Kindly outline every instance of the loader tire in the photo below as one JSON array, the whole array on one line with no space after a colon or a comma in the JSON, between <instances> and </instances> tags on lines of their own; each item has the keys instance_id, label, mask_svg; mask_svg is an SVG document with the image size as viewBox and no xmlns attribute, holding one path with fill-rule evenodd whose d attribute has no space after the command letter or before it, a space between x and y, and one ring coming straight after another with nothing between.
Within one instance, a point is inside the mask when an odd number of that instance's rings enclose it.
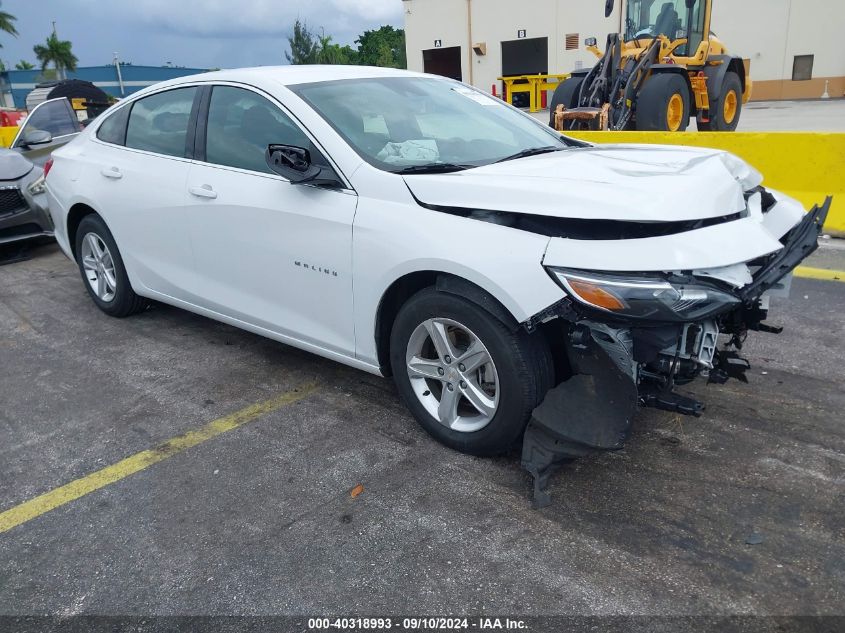
<instances>
[{"instance_id":1,"label":"loader tire","mask_svg":"<svg viewBox=\"0 0 845 633\"><path fill-rule=\"evenodd\" d=\"M580 90L583 83L583 77L573 77L560 83L554 91L550 105L550 117L549 126L554 129L555 125L554 116L557 105L562 104L567 110L578 106L578 101L580 94Z\"/></svg>"},{"instance_id":2,"label":"loader tire","mask_svg":"<svg viewBox=\"0 0 845 633\"><path fill-rule=\"evenodd\" d=\"M699 121L698 126L699 131L735 131L738 125L742 108L742 90L740 78L735 72L728 71L725 75L720 95L715 103L711 103L710 114L710 121L706 123Z\"/></svg>"},{"instance_id":3,"label":"loader tire","mask_svg":"<svg viewBox=\"0 0 845 633\"><path fill-rule=\"evenodd\" d=\"M689 125L690 111L690 94L685 79L676 73L657 73L648 78L637 100L636 129L640 131L685 131Z\"/></svg>"}]
</instances>

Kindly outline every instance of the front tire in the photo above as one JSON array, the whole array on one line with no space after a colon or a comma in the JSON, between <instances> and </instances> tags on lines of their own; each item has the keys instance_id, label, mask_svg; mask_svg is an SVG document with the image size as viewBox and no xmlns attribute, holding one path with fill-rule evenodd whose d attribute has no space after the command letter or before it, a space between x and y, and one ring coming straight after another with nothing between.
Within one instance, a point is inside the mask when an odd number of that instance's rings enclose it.
<instances>
[{"instance_id":1,"label":"front tire","mask_svg":"<svg viewBox=\"0 0 845 633\"><path fill-rule=\"evenodd\" d=\"M137 295L132 289L120 254L112 235L102 218L94 213L83 218L76 232L75 247L77 262L85 287L96 306L108 315L121 318L140 312L148 306L148 300Z\"/></svg>"},{"instance_id":2,"label":"front tire","mask_svg":"<svg viewBox=\"0 0 845 633\"><path fill-rule=\"evenodd\" d=\"M637 100L636 127L637 131L667 131L676 132L685 131L689 125L690 113L690 94L685 79L676 73L656 73L647 79Z\"/></svg>"},{"instance_id":3,"label":"front tire","mask_svg":"<svg viewBox=\"0 0 845 633\"><path fill-rule=\"evenodd\" d=\"M578 103L581 87L583 83L583 77L572 77L560 83L556 88L551 99L550 110L550 119L549 126L555 130L555 110L560 103L568 110L578 107Z\"/></svg>"},{"instance_id":4,"label":"front tire","mask_svg":"<svg viewBox=\"0 0 845 633\"><path fill-rule=\"evenodd\" d=\"M549 347L540 335L509 327L474 302L428 287L410 298L399 311L391 333L390 361L395 381L401 397L421 426L438 441L461 452L482 456L496 455L508 451L520 440L531 413L552 385L553 367Z\"/></svg>"}]
</instances>

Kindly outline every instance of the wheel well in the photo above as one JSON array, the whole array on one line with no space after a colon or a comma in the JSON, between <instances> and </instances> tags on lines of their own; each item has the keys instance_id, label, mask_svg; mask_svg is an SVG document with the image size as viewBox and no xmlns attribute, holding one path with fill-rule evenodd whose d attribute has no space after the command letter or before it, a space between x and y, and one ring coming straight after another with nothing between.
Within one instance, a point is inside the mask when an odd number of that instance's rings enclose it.
<instances>
[{"instance_id":1,"label":"wheel well","mask_svg":"<svg viewBox=\"0 0 845 633\"><path fill-rule=\"evenodd\" d=\"M746 75L744 61L740 58L727 55L717 55L709 57L708 62L722 62L717 65L708 65L704 67L704 71L707 78L707 83L708 91L710 95L711 103L717 102L721 95L723 82L727 72L733 72L738 75L743 93L744 94L746 90Z\"/></svg>"},{"instance_id":2,"label":"wheel well","mask_svg":"<svg viewBox=\"0 0 845 633\"><path fill-rule=\"evenodd\" d=\"M81 222L84 217L91 214L96 214L95 210L89 206L82 203L77 203L70 208L67 218L67 234L70 248L75 258L76 255L76 233Z\"/></svg>"},{"instance_id":3,"label":"wheel well","mask_svg":"<svg viewBox=\"0 0 845 633\"><path fill-rule=\"evenodd\" d=\"M510 328L517 329L519 325L507 309L484 289L469 281L457 276L436 271L418 271L404 276L394 281L384 294L379 304L375 328L376 343L378 360L382 373L387 376L391 375L390 360L390 337L394 321L400 309L409 298L424 288L435 286L440 291L460 296L482 307Z\"/></svg>"},{"instance_id":4,"label":"wheel well","mask_svg":"<svg viewBox=\"0 0 845 633\"><path fill-rule=\"evenodd\" d=\"M730 61L728 67L728 72L733 72L738 75L743 93L744 95L746 88L746 78L745 67L741 58L733 57Z\"/></svg>"}]
</instances>

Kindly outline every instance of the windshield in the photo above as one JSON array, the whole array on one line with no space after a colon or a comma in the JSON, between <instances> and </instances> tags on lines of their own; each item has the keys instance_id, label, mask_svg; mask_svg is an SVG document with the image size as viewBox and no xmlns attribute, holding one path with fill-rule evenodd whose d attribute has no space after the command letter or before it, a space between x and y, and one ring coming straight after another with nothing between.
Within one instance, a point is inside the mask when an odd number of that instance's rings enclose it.
<instances>
[{"instance_id":1,"label":"windshield","mask_svg":"<svg viewBox=\"0 0 845 633\"><path fill-rule=\"evenodd\" d=\"M399 173L423 173L427 170L453 171L492 163L504 159L565 148L566 144L559 134L527 117L496 99L458 82L441 78L393 77L328 81L290 86L292 90L307 102L342 135L364 160L383 170Z\"/></svg>"},{"instance_id":2,"label":"windshield","mask_svg":"<svg viewBox=\"0 0 845 633\"><path fill-rule=\"evenodd\" d=\"M702 0L695 2L692 9L688 9L686 0L629 0L627 4L626 27L626 41L654 37L661 34L672 40L685 39L691 31L690 43L676 52L682 55L687 54L684 49L695 52L703 36L703 21Z\"/></svg>"}]
</instances>

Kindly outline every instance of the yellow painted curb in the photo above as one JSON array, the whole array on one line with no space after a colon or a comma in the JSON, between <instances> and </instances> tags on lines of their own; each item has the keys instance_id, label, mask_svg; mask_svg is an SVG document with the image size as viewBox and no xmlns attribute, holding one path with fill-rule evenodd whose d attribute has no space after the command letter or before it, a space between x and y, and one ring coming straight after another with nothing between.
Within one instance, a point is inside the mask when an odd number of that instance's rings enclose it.
<instances>
[{"instance_id":1,"label":"yellow painted curb","mask_svg":"<svg viewBox=\"0 0 845 633\"><path fill-rule=\"evenodd\" d=\"M801 266L795 269L795 276L798 277L812 279L845 282L845 271L823 269Z\"/></svg>"}]
</instances>

